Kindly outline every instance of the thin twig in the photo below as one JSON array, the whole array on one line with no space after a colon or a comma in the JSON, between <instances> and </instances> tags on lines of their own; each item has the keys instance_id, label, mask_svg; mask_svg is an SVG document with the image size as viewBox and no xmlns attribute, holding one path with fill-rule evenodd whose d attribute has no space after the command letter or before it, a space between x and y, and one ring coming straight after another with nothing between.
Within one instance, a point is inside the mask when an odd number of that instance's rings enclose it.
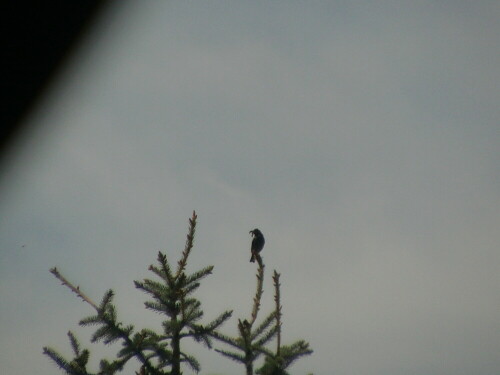
<instances>
[{"instance_id":1,"label":"thin twig","mask_svg":"<svg viewBox=\"0 0 500 375\"><path fill-rule=\"evenodd\" d=\"M192 218L189 219L189 231L187 235L184 252L183 250L181 261L180 259L178 263L178 268L175 277L177 279L185 269L187 262L188 257L193 246L196 227L197 216L195 211L193 211Z\"/></svg>"},{"instance_id":2,"label":"thin twig","mask_svg":"<svg viewBox=\"0 0 500 375\"><path fill-rule=\"evenodd\" d=\"M280 357L281 337L281 318L282 314L281 311L282 307L280 303L280 281L279 283L280 274L275 270L274 269L273 280L275 288L275 295L274 297L276 305L276 315L277 337L277 346L276 355Z\"/></svg>"},{"instance_id":3,"label":"thin twig","mask_svg":"<svg viewBox=\"0 0 500 375\"><path fill-rule=\"evenodd\" d=\"M62 284L66 286L79 297L90 305L96 310L99 311L99 309L97 305L88 297L80 290L79 286L76 286L76 287L60 274L60 273L55 266L54 268L50 269L50 271L56 278L60 280Z\"/></svg>"},{"instance_id":4,"label":"thin twig","mask_svg":"<svg viewBox=\"0 0 500 375\"><path fill-rule=\"evenodd\" d=\"M258 312L260 307L260 303L263 292L264 266L265 268L264 264L259 262L259 265L257 275L256 274L257 280L257 287L256 294L254 298L254 303L252 311L250 325L253 325L257 317Z\"/></svg>"}]
</instances>

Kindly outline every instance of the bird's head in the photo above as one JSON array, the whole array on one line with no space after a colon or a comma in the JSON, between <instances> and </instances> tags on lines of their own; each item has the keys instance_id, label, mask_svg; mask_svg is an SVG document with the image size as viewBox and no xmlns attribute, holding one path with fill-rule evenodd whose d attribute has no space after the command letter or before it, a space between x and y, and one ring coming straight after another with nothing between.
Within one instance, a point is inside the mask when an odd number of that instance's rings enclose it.
<instances>
[{"instance_id":1,"label":"bird's head","mask_svg":"<svg viewBox=\"0 0 500 375\"><path fill-rule=\"evenodd\" d=\"M259 229L256 229L252 230L248 233L250 233L254 236L262 235L262 234Z\"/></svg>"}]
</instances>

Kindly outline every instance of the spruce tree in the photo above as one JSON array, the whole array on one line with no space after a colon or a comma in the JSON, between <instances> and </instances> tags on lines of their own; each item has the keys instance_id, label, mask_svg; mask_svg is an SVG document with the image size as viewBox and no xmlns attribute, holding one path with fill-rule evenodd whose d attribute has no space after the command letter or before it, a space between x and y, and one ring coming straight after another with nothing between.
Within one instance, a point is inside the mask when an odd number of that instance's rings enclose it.
<instances>
[{"instance_id":1,"label":"spruce tree","mask_svg":"<svg viewBox=\"0 0 500 375\"><path fill-rule=\"evenodd\" d=\"M96 314L83 319L78 323L82 326L98 326L91 339L92 343L100 341L110 344L120 341L123 347L117 354L117 358L111 361L104 359L100 361L100 370L97 374L114 374L123 369L130 359L135 358L142 364L137 373L141 375L181 375L181 363L187 364L193 371L200 372L200 365L194 356L186 353L182 350L181 341L186 338L191 338L208 346L212 345L211 338L219 327L231 316L232 311L226 311L207 324L198 323L203 316L200 301L192 296L199 286L202 279L212 273L213 266L209 266L191 274L186 274L186 265L194 243L197 215L193 212L183 253L174 271L163 253L159 252L157 259L158 265L148 267L160 280L145 279L141 282L135 280L135 286L150 296L153 300L145 302L146 308L166 316L161 331L156 332L146 328L136 332L133 325L125 325L118 320L116 309L112 302L114 293L110 289L104 296L101 303L97 305L78 288L65 279L55 267L50 271L65 285L96 310ZM48 347L44 347L44 354L48 355L66 374L79 375L92 375L86 368L90 352L86 350L81 351L75 335L68 333L75 357L70 362L56 351Z\"/></svg>"},{"instance_id":2,"label":"spruce tree","mask_svg":"<svg viewBox=\"0 0 500 375\"><path fill-rule=\"evenodd\" d=\"M275 335L277 331L276 327L271 326L275 318L275 311L268 315L258 326L254 328L254 324L257 318L260 307L263 290L264 270L264 265L258 257L257 287L250 319L238 320L238 327L239 337L231 337L218 332L213 333L213 337L226 344L232 347L233 351L218 349L214 349L220 354L244 365L247 375L253 375L253 368L255 360L261 355L266 352L265 346Z\"/></svg>"},{"instance_id":3,"label":"spruce tree","mask_svg":"<svg viewBox=\"0 0 500 375\"><path fill-rule=\"evenodd\" d=\"M239 336L231 337L218 332L212 334L216 339L231 347L231 350L215 348L215 350L222 355L245 366L246 375L254 375L254 362L262 355L266 356L264 365L255 372L260 375L289 375L285 370L300 357L312 354L309 344L302 339L290 345L281 346L281 324L282 309L280 298L280 274L274 269L273 280L275 291L275 309L263 319L261 323L254 328L260 308L263 291L264 272L265 266L261 257L257 254L258 269L257 274L257 287L250 319L238 320L238 328ZM276 337L276 352L272 351L266 347Z\"/></svg>"},{"instance_id":4,"label":"spruce tree","mask_svg":"<svg viewBox=\"0 0 500 375\"><path fill-rule=\"evenodd\" d=\"M313 351L309 348L309 344L303 340L296 341L290 345L281 346L281 336L282 324L281 320L282 314L282 308L280 298L280 274L274 269L273 278L273 282L275 290L274 301L275 299L275 325L277 333L276 334L276 350L274 353L266 352L266 356L264 365L256 371L256 374L263 375L288 375L288 372L284 371L294 362L300 358L300 357L310 355Z\"/></svg>"},{"instance_id":5,"label":"spruce tree","mask_svg":"<svg viewBox=\"0 0 500 375\"><path fill-rule=\"evenodd\" d=\"M97 328L91 337L91 343L102 342L106 344L121 343L121 348L113 360L101 359L98 372L87 369L91 351L82 348L75 335L70 331L68 335L74 358L67 359L51 347L44 347L44 352L64 373L72 375L112 375L125 369L132 358L140 363L135 375L181 375L181 364L186 366L198 373L201 367L195 357L182 350L183 339L190 338L212 349L213 338L229 346L230 350L216 348L217 353L243 364L247 375L289 375L286 371L292 363L301 357L313 353L307 342L300 340L290 345L282 345L282 308L280 298L280 275L275 270L273 276L275 309L259 322L257 321L262 301L265 266L260 255L256 255L258 267L256 276L257 285L250 316L246 319L238 319L238 336L232 337L225 335L218 330L231 316L233 311L226 311L210 322L205 324L200 323L203 313L200 301L192 295L200 285L201 280L212 273L213 266L208 266L189 275L186 271L187 262L193 247L197 220L196 212L189 220L189 229L184 249L175 269L162 252L158 252L157 263L148 268L157 278L134 281L135 287L151 297L145 304L146 309L163 315L165 319L158 331L147 329L136 330L134 326L120 321L113 301L114 293L111 289L107 291L98 305L79 288L69 281L54 267L50 271L59 281L95 310L94 314L83 319L78 323L82 326L96 326ZM264 356L264 364L254 372L255 361ZM272 339L276 339L276 350L269 349Z\"/></svg>"}]
</instances>

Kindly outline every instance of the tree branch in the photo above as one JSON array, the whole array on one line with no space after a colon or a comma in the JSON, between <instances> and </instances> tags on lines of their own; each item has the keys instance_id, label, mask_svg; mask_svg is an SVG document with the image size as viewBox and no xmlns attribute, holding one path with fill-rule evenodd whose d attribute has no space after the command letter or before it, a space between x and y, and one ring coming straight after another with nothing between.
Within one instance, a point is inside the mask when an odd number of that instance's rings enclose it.
<instances>
[{"instance_id":1,"label":"tree branch","mask_svg":"<svg viewBox=\"0 0 500 375\"><path fill-rule=\"evenodd\" d=\"M258 312L260 308L260 303L263 292L264 267L265 267L263 263L259 262L259 266L258 271L256 276L257 278L257 287L256 294L254 298L254 303L251 315L250 327L254 323L257 317Z\"/></svg>"},{"instance_id":2,"label":"tree branch","mask_svg":"<svg viewBox=\"0 0 500 375\"><path fill-rule=\"evenodd\" d=\"M280 274L274 269L273 279L275 290L275 295L274 297L276 305L275 309L275 313L277 332L277 345L276 356L280 356L281 340L281 317L282 315L281 310L282 308L280 302L280 281L279 283Z\"/></svg>"},{"instance_id":3,"label":"tree branch","mask_svg":"<svg viewBox=\"0 0 500 375\"><path fill-rule=\"evenodd\" d=\"M195 233L197 216L195 211L193 211L192 218L189 219L189 231L187 235L184 252L183 250L181 261L179 259L177 272L175 278L177 279L185 269L187 262L187 260L194 243L194 237Z\"/></svg>"},{"instance_id":4,"label":"tree branch","mask_svg":"<svg viewBox=\"0 0 500 375\"><path fill-rule=\"evenodd\" d=\"M60 273L55 266L54 268L50 269L50 271L56 278L60 280L62 284L66 286L79 297L90 305L97 311L99 312L99 309L97 305L88 297L80 290L79 286L76 286L76 287L60 274Z\"/></svg>"}]
</instances>

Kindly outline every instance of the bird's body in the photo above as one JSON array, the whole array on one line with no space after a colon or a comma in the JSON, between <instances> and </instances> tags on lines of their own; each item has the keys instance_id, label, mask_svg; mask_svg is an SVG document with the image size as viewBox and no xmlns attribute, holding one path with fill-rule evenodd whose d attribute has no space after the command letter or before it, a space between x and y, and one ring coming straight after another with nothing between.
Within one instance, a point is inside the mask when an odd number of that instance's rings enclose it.
<instances>
[{"instance_id":1,"label":"bird's body","mask_svg":"<svg viewBox=\"0 0 500 375\"><path fill-rule=\"evenodd\" d=\"M253 238L251 246L251 251L252 255L250 261L251 262L255 262L255 260L258 256L260 258L259 254L262 249L263 249L265 242L265 241L264 237L262 233L259 229L255 229L251 231L248 233L252 233Z\"/></svg>"}]
</instances>

